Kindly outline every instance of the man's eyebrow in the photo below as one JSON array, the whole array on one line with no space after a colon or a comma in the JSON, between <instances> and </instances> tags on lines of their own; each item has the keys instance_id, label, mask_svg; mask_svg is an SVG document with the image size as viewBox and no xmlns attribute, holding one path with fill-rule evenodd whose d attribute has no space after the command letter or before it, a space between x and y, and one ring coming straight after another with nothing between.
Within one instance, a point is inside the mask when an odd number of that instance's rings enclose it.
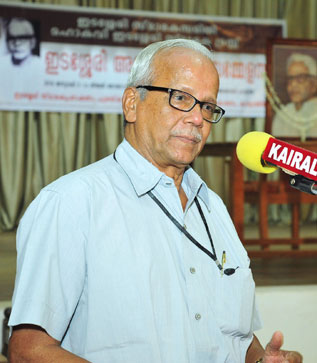
<instances>
[{"instance_id":1,"label":"man's eyebrow","mask_svg":"<svg viewBox=\"0 0 317 363\"><path fill-rule=\"evenodd\" d=\"M314 77L314 75L307 73L298 73L300 74L292 75L287 75L287 78L292 78L296 77L309 76Z\"/></svg>"},{"instance_id":2,"label":"man's eyebrow","mask_svg":"<svg viewBox=\"0 0 317 363\"><path fill-rule=\"evenodd\" d=\"M199 101L204 102L216 104L216 99L212 96L209 98L205 100L203 98L202 100L197 98L193 93L194 93L194 91L191 87L185 86L179 86L179 88L175 87L173 88L176 89L177 89L181 91L186 92L190 94L199 100ZM169 87L172 88L174 87Z\"/></svg>"}]
</instances>

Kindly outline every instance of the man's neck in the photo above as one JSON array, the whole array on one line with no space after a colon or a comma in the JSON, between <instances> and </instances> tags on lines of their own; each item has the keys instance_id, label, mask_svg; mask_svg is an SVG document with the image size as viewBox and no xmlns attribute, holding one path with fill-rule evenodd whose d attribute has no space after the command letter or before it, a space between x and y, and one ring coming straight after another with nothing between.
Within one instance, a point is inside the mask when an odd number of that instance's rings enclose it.
<instances>
[{"instance_id":1,"label":"man's neck","mask_svg":"<svg viewBox=\"0 0 317 363\"><path fill-rule=\"evenodd\" d=\"M165 173L165 175L166 175L174 180L174 183L178 191L180 190L183 177L185 171L185 167L183 168L177 168L173 166L166 167L155 166L161 171Z\"/></svg>"},{"instance_id":2,"label":"man's neck","mask_svg":"<svg viewBox=\"0 0 317 363\"><path fill-rule=\"evenodd\" d=\"M294 103L296 111L299 111L302 107L303 103L301 102L297 103Z\"/></svg>"},{"instance_id":3,"label":"man's neck","mask_svg":"<svg viewBox=\"0 0 317 363\"><path fill-rule=\"evenodd\" d=\"M162 168L158 167L159 170L163 172L174 180L174 183L179 195L183 210L185 210L185 209L188 199L185 192L182 187L182 182L184 174L186 167L180 169L175 167L169 166L171 167L166 168Z\"/></svg>"},{"instance_id":4,"label":"man's neck","mask_svg":"<svg viewBox=\"0 0 317 363\"><path fill-rule=\"evenodd\" d=\"M173 179L176 187L178 191L180 190L183 177L185 171L188 165L171 165L171 163L166 162L163 160L158 161L154 156L153 158L152 151L145 147L141 148L140 145L136 141L135 135L130 131L132 130L125 128L125 138L128 143L140 154L159 170L169 177Z\"/></svg>"}]
</instances>

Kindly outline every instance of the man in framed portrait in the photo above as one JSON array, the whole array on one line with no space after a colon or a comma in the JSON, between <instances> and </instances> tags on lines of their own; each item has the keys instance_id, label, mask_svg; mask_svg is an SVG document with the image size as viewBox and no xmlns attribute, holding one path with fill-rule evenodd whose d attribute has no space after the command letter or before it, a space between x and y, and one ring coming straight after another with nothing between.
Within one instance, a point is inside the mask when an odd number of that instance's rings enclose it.
<instances>
[{"instance_id":1,"label":"man in framed portrait","mask_svg":"<svg viewBox=\"0 0 317 363\"><path fill-rule=\"evenodd\" d=\"M273 120L272 131L273 135L279 137L299 137L303 135L311 137L317 137L317 67L316 60L311 56L307 54L297 53L292 53L288 58L286 64L286 90L290 101L277 112Z\"/></svg>"}]
</instances>

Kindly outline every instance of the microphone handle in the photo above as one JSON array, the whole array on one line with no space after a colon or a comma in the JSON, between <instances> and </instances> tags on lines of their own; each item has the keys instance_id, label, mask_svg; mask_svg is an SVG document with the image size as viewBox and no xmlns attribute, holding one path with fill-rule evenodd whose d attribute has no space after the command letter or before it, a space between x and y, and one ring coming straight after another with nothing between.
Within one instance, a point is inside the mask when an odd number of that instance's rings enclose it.
<instances>
[{"instance_id":1,"label":"microphone handle","mask_svg":"<svg viewBox=\"0 0 317 363\"><path fill-rule=\"evenodd\" d=\"M271 162L264 160L261 156L261 163L263 167L269 166L273 166L281 168L284 172L290 175L291 175L291 177L289 181L290 186L300 191L310 194L317 195L317 184L315 181L298 174L296 174L284 168L282 168Z\"/></svg>"},{"instance_id":2,"label":"microphone handle","mask_svg":"<svg viewBox=\"0 0 317 363\"><path fill-rule=\"evenodd\" d=\"M303 192L305 192L309 194L317 195L317 183L313 180L307 178L298 174L292 177L291 176L290 182L289 182L292 187Z\"/></svg>"}]
</instances>

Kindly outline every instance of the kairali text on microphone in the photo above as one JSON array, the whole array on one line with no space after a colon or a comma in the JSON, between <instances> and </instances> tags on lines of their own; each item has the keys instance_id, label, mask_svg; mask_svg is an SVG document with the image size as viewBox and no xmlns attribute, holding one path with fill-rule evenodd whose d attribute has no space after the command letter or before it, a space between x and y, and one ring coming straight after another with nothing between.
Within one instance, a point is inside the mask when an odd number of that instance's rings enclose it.
<instances>
[{"instance_id":1,"label":"kairali text on microphone","mask_svg":"<svg viewBox=\"0 0 317 363\"><path fill-rule=\"evenodd\" d=\"M265 161L286 169L291 171L297 174L303 175L313 180L317 180L317 154L301 148L276 139L272 136L269 140L262 157Z\"/></svg>"}]
</instances>

